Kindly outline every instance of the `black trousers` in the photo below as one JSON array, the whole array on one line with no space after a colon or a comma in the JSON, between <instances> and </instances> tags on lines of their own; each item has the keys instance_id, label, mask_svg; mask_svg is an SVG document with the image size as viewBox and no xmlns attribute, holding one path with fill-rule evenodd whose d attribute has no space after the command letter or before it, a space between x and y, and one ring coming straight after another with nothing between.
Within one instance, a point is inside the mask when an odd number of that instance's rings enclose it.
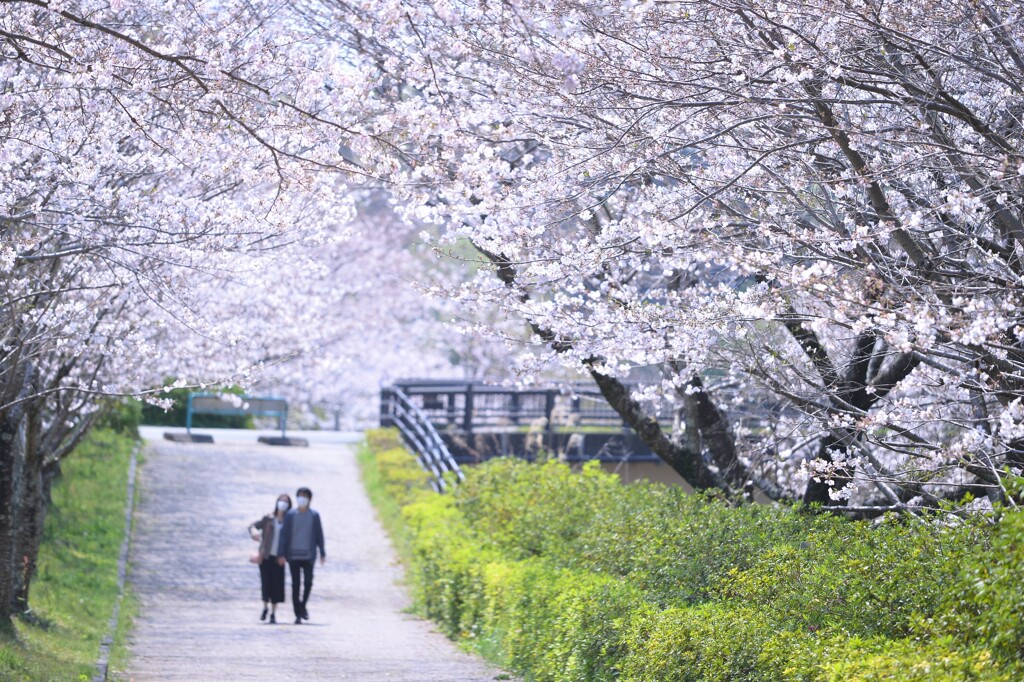
<instances>
[{"instance_id":1,"label":"black trousers","mask_svg":"<svg viewBox=\"0 0 1024 682\"><path fill-rule=\"evenodd\" d=\"M259 566L261 581L261 586L262 600L265 602L270 602L275 604L284 602L285 598L284 581L285 583L284 567L279 565L277 556L273 557L267 557L261 562Z\"/></svg>"},{"instance_id":2,"label":"black trousers","mask_svg":"<svg viewBox=\"0 0 1024 682\"><path fill-rule=\"evenodd\" d=\"M301 617L305 611L305 606L308 600L313 581L313 576L314 560L288 560L291 576L292 597L294 612L297 617ZM300 577L304 578L301 590L302 597L300 601Z\"/></svg>"}]
</instances>

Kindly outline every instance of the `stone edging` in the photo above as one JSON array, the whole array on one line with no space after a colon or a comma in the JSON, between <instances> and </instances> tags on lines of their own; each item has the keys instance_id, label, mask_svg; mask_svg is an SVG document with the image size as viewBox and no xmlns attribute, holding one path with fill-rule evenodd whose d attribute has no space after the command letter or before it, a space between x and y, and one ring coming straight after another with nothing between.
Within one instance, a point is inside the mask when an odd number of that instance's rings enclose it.
<instances>
[{"instance_id":1,"label":"stone edging","mask_svg":"<svg viewBox=\"0 0 1024 682\"><path fill-rule=\"evenodd\" d=\"M96 665L97 671L90 682L103 682L107 680L109 661L109 655L118 624L121 604L123 598L127 567L128 553L130 545L134 507L135 488L137 464L137 455L142 446L141 441L136 444L131 453L127 481L127 496L124 515L125 521L124 535L118 558L118 595L109 621L107 634L101 641L98 659Z\"/></svg>"}]
</instances>

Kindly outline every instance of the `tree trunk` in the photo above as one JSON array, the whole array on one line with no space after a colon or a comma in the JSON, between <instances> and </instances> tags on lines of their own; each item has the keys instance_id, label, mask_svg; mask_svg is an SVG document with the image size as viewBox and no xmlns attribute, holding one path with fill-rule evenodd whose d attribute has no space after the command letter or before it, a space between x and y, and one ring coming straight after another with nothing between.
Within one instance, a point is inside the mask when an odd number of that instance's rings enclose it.
<instances>
[{"instance_id":1,"label":"tree trunk","mask_svg":"<svg viewBox=\"0 0 1024 682\"><path fill-rule=\"evenodd\" d=\"M714 473L699 451L693 451L686 447L675 442L662 431L660 423L654 418L644 413L642 407L633 399L628 388L618 380L591 369L590 372L607 402L654 452L694 488L711 488L723 486L724 481Z\"/></svg>"},{"instance_id":2,"label":"tree trunk","mask_svg":"<svg viewBox=\"0 0 1024 682\"><path fill-rule=\"evenodd\" d=\"M18 557L20 571L13 597L13 613L26 613L30 611L29 600L31 582L36 570L39 550L44 529L49 487L44 480L43 454L39 442L42 428L41 417L37 410L27 410L23 479L23 508L20 515L21 521L18 531Z\"/></svg>"},{"instance_id":3,"label":"tree trunk","mask_svg":"<svg viewBox=\"0 0 1024 682\"><path fill-rule=\"evenodd\" d=\"M844 468L840 468L831 476L823 476L817 481L812 478L808 481L803 497L803 503L808 504L817 504L833 506L841 506L846 504L845 500L833 500L829 492L835 490L840 490L852 480L852 472ZM837 449L845 449L832 434L827 434L820 443L817 458L829 462L833 461L831 451Z\"/></svg>"},{"instance_id":4,"label":"tree trunk","mask_svg":"<svg viewBox=\"0 0 1024 682\"><path fill-rule=\"evenodd\" d=\"M24 508L25 439L24 422L18 408L9 408L0 413L0 621L6 622L16 611L15 596L22 577L20 530Z\"/></svg>"},{"instance_id":5,"label":"tree trunk","mask_svg":"<svg viewBox=\"0 0 1024 682\"><path fill-rule=\"evenodd\" d=\"M23 612L27 607L28 589L41 534L45 503L43 498L42 461L37 447L41 427L40 414L32 405L37 400L35 369L31 362L19 362L16 356L7 360L0 369L0 404L6 405L0 411L0 621L6 622L13 615Z\"/></svg>"}]
</instances>

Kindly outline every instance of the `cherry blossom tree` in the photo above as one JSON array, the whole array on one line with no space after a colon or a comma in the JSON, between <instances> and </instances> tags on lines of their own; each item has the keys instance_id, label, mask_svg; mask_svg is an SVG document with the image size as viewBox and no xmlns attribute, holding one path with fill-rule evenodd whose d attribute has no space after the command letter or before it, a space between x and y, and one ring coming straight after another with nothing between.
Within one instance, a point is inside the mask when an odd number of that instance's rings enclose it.
<instances>
[{"instance_id":1,"label":"cherry blossom tree","mask_svg":"<svg viewBox=\"0 0 1024 682\"><path fill-rule=\"evenodd\" d=\"M1022 271L1024 188L1024 18L1016 4L983 0L817 0L796 4L750 0L598 3L587 0L517 0L497 5L455 1L221 0L188 3L14 0L0 2L0 339L0 616L25 607L49 482L60 460L88 428L99 396L139 393L172 373L186 383L267 381L320 400L369 358L407 358L421 330L394 344L373 343L370 330L393 335L425 308L436 319L472 310L463 327L507 337L521 320L542 355L593 377L610 402L659 454L694 485L870 510L907 509L965 496L1009 500L1004 483L1024 466ZM424 286L450 299L433 304L392 284L414 279L410 228L430 225L439 253L471 243L478 259L465 282L447 268ZM353 207L352 194L387 185L405 221L374 232ZM631 392L627 381L639 368L660 377ZM388 314L353 320L353 300ZM324 390L296 379L315 374ZM671 434L656 418L673 415Z\"/></svg>"},{"instance_id":2,"label":"cherry blossom tree","mask_svg":"<svg viewBox=\"0 0 1024 682\"><path fill-rule=\"evenodd\" d=\"M371 130L393 142L401 155L362 154L399 187L418 218L449 226L443 240L470 239L493 267L457 294L521 316L559 360L592 375L610 400L660 455L692 483L737 491L752 484L773 496L872 509L906 509L966 495L1005 500L1004 479L1022 466L1021 242L1024 201L1024 23L1014 3L850 0L816 0L799 4L742 0L600 3L579 1L480 3L396 1L380 3L329 2L305 4L307 17L345 17L330 34L360 62L347 81L378 111ZM664 378L631 395L622 380L636 367L657 367ZM648 398L676 413L676 428L665 436L645 406Z\"/></svg>"},{"instance_id":3,"label":"cherry blossom tree","mask_svg":"<svg viewBox=\"0 0 1024 682\"><path fill-rule=\"evenodd\" d=\"M101 396L135 394L157 385L168 371L189 382L245 381L283 357L304 352L324 336L310 331L302 303L308 283L322 278L324 246L345 241L344 223L352 211L340 172L354 179L362 171L342 154L350 119L330 88L337 59L297 39L288 7L268 2L133 3L26 0L0 4L0 231L0 545L0 616L25 609L45 511L46 490L62 459L89 428ZM341 282L321 298L325 307L336 302L349 285ZM271 333L253 334L254 312Z\"/></svg>"},{"instance_id":4,"label":"cherry blossom tree","mask_svg":"<svg viewBox=\"0 0 1024 682\"><path fill-rule=\"evenodd\" d=\"M352 67L336 43L320 39L320 27L287 3L222 0L188 3L23 0L0 3L0 44L4 50L0 96L0 374L0 617L26 608L50 483L63 459L93 424L104 396L140 395L159 403L165 377L199 389L230 383L282 393L296 402L339 408L339 395L377 390L377 365L405 374L442 367L453 344L436 333L446 303L432 302L412 285L414 269L422 279L416 226L379 211L379 181L353 150L370 151L391 170L402 152L367 123L374 109L357 106Z\"/></svg>"}]
</instances>

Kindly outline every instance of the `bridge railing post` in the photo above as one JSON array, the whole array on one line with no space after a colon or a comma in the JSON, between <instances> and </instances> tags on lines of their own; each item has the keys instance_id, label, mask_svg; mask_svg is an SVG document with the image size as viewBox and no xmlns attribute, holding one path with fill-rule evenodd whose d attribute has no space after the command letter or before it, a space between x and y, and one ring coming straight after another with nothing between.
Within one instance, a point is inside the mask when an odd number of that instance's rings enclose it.
<instances>
[{"instance_id":1,"label":"bridge railing post","mask_svg":"<svg viewBox=\"0 0 1024 682\"><path fill-rule=\"evenodd\" d=\"M380 405L379 412L381 426L386 427L395 426L395 422L393 416L394 412L393 405L394 395L392 389L386 387L381 389Z\"/></svg>"},{"instance_id":2,"label":"bridge railing post","mask_svg":"<svg viewBox=\"0 0 1024 682\"><path fill-rule=\"evenodd\" d=\"M473 428L474 397L473 390L473 386L471 383L467 383L466 387L463 423L463 429L466 433L468 435L472 434Z\"/></svg>"},{"instance_id":3,"label":"bridge railing post","mask_svg":"<svg viewBox=\"0 0 1024 682\"><path fill-rule=\"evenodd\" d=\"M426 414L414 404L406 393L396 386L387 389L388 399L388 407L386 413L383 406L384 392L382 390L382 425L392 425L398 428L406 444L416 455L421 467L431 475L431 486L438 492L444 492L447 486L444 478L445 472L453 472L458 480L463 480L464 474Z\"/></svg>"},{"instance_id":4,"label":"bridge railing post","mask_svg":"<svg viewBox=\"0 0 1024 682\"><path fill-rule=\"evenodd\" d=\"M550 453L554 453L556 444L555 431L555 426L553 420L556 401L556 391L549 389L545 393L545 413L546 425L545 429L546 433L546 447Z\"/></svg>"}]
</instances>

